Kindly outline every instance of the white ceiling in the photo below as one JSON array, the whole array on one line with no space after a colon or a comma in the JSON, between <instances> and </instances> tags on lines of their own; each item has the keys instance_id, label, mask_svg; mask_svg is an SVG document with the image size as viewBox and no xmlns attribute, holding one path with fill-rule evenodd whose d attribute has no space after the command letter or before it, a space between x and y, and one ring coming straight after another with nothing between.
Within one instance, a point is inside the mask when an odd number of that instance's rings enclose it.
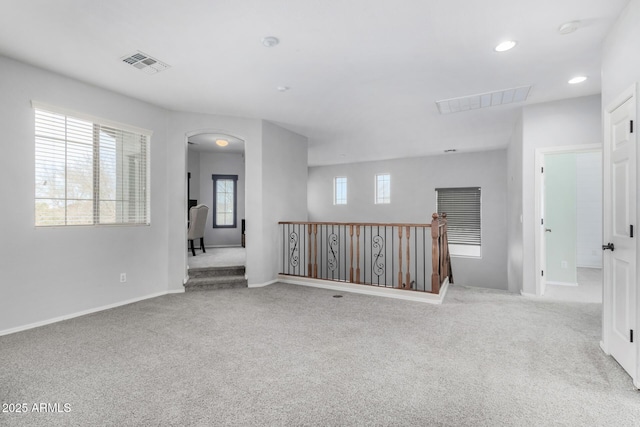
<instances>
[{"instance_id":1,"label":"white ceiling","mask_svg":"<svg viewBox=\"0 0 640 427\"><path fill-rule=\"evenodd\" d=\"M310 138L309 160L311 165L434 154L453 147L460 152L506 147L521 103L440 116L435 101L532 84L527 104L600 93L600 43L628 0L219 0L107 0L2 0L0 19L0 53L174 110L264 118ZM151 76L123 63L120 58L139 50L172 66L167 70ZM560 35L556 30L564 21L581 20L581 29L568 35ZM504 53L493 52L493 47L507 38L519 41L515 49ZM265 36L278 36L280 45L265 49L260 40ZM589 81L579 85L567 85L568 79L579 74L589 75ZM291 86L288 92L276 91L277 86Z\"/></svg>"},{"instance_id":2,"label":"white ceiling","mask_svg":"<svg viewBox=\"0 0 640 427\"><path fill-rule=\"evenodd\" d=\"M231 153L244 153L244 141L231 135L221 134L206 133L192 136L188 138L189 144L187 149L200 152ZM227 146L221 147L216 144L217 139L227 140L228 144Z\"/></svg>"}]
</instances>

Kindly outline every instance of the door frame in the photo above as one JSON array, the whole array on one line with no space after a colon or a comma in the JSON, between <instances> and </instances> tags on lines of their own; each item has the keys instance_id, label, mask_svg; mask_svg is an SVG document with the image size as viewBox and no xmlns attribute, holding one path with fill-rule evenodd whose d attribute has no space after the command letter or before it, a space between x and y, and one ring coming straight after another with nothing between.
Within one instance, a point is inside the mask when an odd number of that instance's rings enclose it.
<instances>
[{"instance_id":1,"label":"door frame","mask_svg":"<svg viewBox=\"0 0 640 427\"><path fill-rule=\"evenodd\" d=\"M577 145L539 148L535 149L535 158L534 162L535 166L535 227L534 236L535 268L534 272L536 276L536 296L543 296L546 286L546 277L541 274L545 263L544 254L545 248L543 240L543 233L542 214L541 210L543 193L542 195L543 174L541 170L544 164L544 156L548 154L558 154L598 152L603 152L603 144L585 144L583 145Z\"/></svg>"},{"instance_id":2,"label":"door frame","mask_svg":"<svg viewBox=\"0 0 640 427\"><path fill-rule=\"evenodd\" d=\"M604 135L603 154L603 191L605 190L604 183L604 178L610 175L609 151L604 149L611 146L611 119L612 113L630 99L635 99L636 122L638 113L638 84L634 83L622 92L603 110L603 131ZM603 273L602 339L600 343L600 347L606 355L610 356L610 336L612 328L612 311L613 307L612 296L612 284ZM640 390L640 379L637 375L640 371L640 347L635 339L633 356L635 360L633 373L629 373L636 388ZM603 243L609 239L607 221L611 221L611 200L603 196ZM635 327L637 328L640 323L640 292L636 289L635 313L636 311ZM636 267L638 266L638 254L640 254L640 239L636 239L635 245ZM603 264L603 271L611 269L611 261L605 257ZM638 158L640 151L636 147L636 169L640 163ZM636 191L640 188L637 181L640 175L636 170ZM634 130L633 143L637 143L637 131ZM638 272L636 269L636 285L637 285ZM636 215L640 211L636 205ZM631 220L637 221L637 217ZM636 203L640 202L638 197Z\"/></svg>"},{"instance_id":3,"label":"door frame","mask_svg":"<svg viewBox=\"0 0 640 427\"><path fill-rule=\"evenodd\" d=\"M247 147L247 139L237 133L222 129L212 128L202 128L196 130L185 132L184 137L184 171L183 175L185 179L184 183L185 199L182 204L184 225L183 230L184 237L183 262L184 270L183 285L186 284L189 278L188 255L189 251L188 234L188 218L189 212L187 207L189 200L188 188L189 184L188 173L188 159L189 145L188 141L190 137L202 134L216 134L225 135L242 140L244 145L244 152L246 157ZM247 204L247 189L245 186L245 207Z\"/></svg>"}]
</instances>

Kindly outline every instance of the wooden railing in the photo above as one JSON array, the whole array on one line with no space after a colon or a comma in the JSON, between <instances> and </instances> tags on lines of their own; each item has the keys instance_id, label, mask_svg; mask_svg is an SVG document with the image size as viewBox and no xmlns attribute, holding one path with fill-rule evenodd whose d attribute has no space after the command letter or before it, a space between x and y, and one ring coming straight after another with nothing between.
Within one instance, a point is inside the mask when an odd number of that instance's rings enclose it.
<instances>
[{"instance_id":1,"label":"wooden railing","mask_svg":"<svg viewBox=\"0 0 640 427\"><path fill-rule=\"evenodd\" d=\"M281 274L319 279L427 292L438 294L442 285L447 278L453 283L452 271L448 249L446 214L439 215L434 213L431 224L368 223L296 222L280 222L282 236L281 257Z\"/></svg>"}]
</instances>

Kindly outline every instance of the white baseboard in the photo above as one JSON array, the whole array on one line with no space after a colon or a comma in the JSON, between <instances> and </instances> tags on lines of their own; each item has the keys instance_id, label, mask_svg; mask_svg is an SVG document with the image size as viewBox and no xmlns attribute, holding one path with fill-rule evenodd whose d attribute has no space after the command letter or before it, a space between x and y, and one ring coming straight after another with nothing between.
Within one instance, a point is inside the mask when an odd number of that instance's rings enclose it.
<instances>
[{"instance_id":1,"label":"white baseboard","mask_svg":"<svg viewBox=\"0 0 640 427\"><path fill-rule=\"evenodd\" d=\"M572 282L564 282L550 281L546 281L546 284L549 285L565 286L576 287L578 286L578 283Z\"/></svg>"},{"instance_id":2,"label":"white baseboard","mask_svg":"<svg viewBox=\"0 0 640 427\"><path fill-rule=\"evenodd\" d=\"M527 293L522 290L520 290L520 294L523 296L528 297L537 297L537 295L535 294Z\"/></svg>"},{"instance_id":3,"label":"white baseboard","mask_svg":"<svg viewBox=\"0 0 640 427\"><path fill-rule=\"evenodd\" d=\"M165 293L168 294L176 294L185 293L185 289L183 288L181 289L169 290Z\"/></svg>"},{"instance_id":4,"label":"white baseboard","mask_svg":"<svg viewBox=\"0 0 640 427\"><path fill-rule=\"evenodd\" d=\"M145 300L169 294L184 293L184 289L182 290L174 290L155 293L144 296L131 299L90 309L53 318L13 328L0 331L0 336L7 335L35 328L86 315L126 305Z\"/></svg>"},{"instance_id":5,"label":"white baseboard","mask_svg":"<svg viewBox=\"0 0 640 427\"><path fill-rule=\"evenodd\" d=\"M279 280L272 280L264 283L252 284L248 284L248 287L251 288L258 288L268 286L275 283L279 282Z\"/></svg>"},{"instance_id":6,"label":"white baseboard","mask_svg":"<svg viewBox=\"0 0 640 427\"><path fill-rule=\"evenodd\" d=\"M441 304L446 294L449 284L448 277L444 282L438 295L425 292L413 291L367 285L355 284L344 282L336 282L295 276L279 275L279 282L304 286L315 287L325 289L385 297L420 302L434 304Z\"/></svg>"}]
</instances>

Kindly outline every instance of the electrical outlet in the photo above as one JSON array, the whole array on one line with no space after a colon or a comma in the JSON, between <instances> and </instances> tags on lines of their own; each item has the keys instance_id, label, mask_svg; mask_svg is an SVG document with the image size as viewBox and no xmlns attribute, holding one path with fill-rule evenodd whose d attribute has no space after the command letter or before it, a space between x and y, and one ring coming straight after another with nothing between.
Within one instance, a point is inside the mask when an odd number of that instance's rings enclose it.
<instances>
[{"instance_id":1,"label":"electrical outlet","mask_svg":"<svg viewBox=\"0 0 640 427\"><path fill-rule=\"evenodd\" d=\"M126 273L121 273L120 276L120 282L123 283L127 281Z\"/></svg>"},{"instance_id":2,"label":"electrical outlet","mask_svg":"<svg viewBox=\"0 0 640 427\"><path fill-rule=\"evenodd\" d=\"M567 261L562 261L561 264L561 268L566 269L568 268L568 264Z\"/></svg>"}]
</instances>

